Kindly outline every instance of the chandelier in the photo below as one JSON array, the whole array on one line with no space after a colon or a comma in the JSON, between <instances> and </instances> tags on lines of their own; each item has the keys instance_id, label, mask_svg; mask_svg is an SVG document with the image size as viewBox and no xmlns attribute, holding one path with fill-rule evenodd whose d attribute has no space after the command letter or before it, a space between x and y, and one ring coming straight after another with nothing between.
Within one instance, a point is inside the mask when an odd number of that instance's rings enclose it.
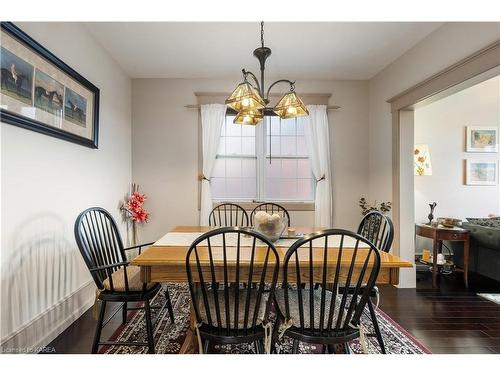
<instances>
[{"instance_id":1,"label":"chandelier","mask_svg":"<svg viewBox=\"0 0 500 375\"><path fill-rule=\"evenodd\" d=\"M265 82L264 75L266 59L271 55L271 49L264 46L264 22L261 22L261 46L253 51L253 55L259 60L261 76L260 82L252 72L242 69L243 77L243 81L236 88L230 96L224 103L238 113L233 121L235 124L256 125L263 119L264 115L277 115L283 119L295 118L301 116L305 116L310 114L304 104L295 92L295 82L286 79L282 79L274 82L265 91ZM282 97L274 107L266 107L270 104L269 95L272 88L279 83L289 83L289 92ZM249 76L253 81L253 83L249 82Z\"/></svg>"}]
</instances>

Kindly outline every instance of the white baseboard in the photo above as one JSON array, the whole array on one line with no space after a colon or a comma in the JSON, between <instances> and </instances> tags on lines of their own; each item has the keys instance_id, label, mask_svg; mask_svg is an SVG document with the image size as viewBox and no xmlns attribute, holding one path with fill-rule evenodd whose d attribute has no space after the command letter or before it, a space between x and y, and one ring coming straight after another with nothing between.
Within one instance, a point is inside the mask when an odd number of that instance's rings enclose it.
<instances>
[{"instance_id":1,"label":"white baseboard","mask_svg":"<svg viewBox=\"0 0 500 375\"><path fill-rule=\"evenodd\" d=\"M5 353L36 353L40 351L82 315L86 311L93 305L95 297L95 286L92 279L84 284L74 292L55 305L40 314L32 320L4 338L3 337L0 346L0 352ZM50 348L44 349L50 352Z\"/></svg>"}]
</instances>

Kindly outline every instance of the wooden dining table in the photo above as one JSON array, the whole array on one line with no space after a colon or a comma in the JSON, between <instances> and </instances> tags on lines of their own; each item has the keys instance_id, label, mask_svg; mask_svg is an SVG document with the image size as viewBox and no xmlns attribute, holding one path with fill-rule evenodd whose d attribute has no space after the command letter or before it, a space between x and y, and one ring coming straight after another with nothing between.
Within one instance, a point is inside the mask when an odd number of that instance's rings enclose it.
<instances>
[{"instance_id":1,"label":"wooden dining table","mask_svg":"<svg viewBox=\"0 0 500 375\"><path fill-rule=\"evenodd\" d=\"M181 283L187 283L186 262L186 256L190 243L180 241L167 243L163 239L170 234L167 234L131 261L130 264L141 268L141 280L146 283L155 282L166 283L170 282ZM399 282L399 268L413 268L413 263L402 259L395 255L389 253L381 252L381 265L379 274L377 280L377 284L386 284L397 285ZM215 227L191 226L177 226L170 232L182 238L183 234L188 238L192 237L196 234L205 233ZM194 314L194 309L191 307L191 329L189 330L184 343L181 349L180 353L191 353L196 351L194 328L196 324ZM341 263L350 263L353 249L349 249L344 246ZM297 233L309 234L321 230L321 228L305 227L299 227L295 229ZM284 259L288 246L280 246L278 241L276 248L280 259ZM229 269L236 267L236 261L228 258L227 265ZM279 283L282 279L281 272L278 278ZM322 251L322 248L317 248L317 251Z\"/></svg>"}]
</instances>

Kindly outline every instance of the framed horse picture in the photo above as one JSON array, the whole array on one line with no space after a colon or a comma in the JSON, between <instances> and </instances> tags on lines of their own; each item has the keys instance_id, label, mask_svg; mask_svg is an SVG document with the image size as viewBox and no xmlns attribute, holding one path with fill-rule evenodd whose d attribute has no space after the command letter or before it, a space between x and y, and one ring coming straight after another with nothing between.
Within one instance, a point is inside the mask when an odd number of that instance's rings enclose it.
<instances>
[{"instance_id":1,"label":"framed horse picture","mask_svg":"<svg viewBox=\"0 0 500 375\"><path fill-rule=\"evenodd\" d=\"M18 126L85 146L93 148L98 148L99 110L99 89L21 30L11 22L1 22L1 36L0 57L1 65L0 116L1 122Z\"/></svg>"}]
</instances>

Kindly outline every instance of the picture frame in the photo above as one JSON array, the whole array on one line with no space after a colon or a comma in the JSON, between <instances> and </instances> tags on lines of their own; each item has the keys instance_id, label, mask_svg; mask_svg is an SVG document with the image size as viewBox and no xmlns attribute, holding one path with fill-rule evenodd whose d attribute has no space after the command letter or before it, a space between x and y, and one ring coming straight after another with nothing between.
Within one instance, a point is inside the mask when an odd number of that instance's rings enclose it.
<instances>
[{"instance_id":1,"label":"picture frame","mask_svg":"<svg viewBox=\"0 0 500 375\"><path fill-rule=\"evenodd\" d=\"M490 126L466 126L466 152L476 152L489 153L498 152L498 127Z\"/></svg>"},{"instance_id":2,"label":"picture frame","mask_svg":"<svg viewBox=\"0 0 500 375\"><path fill-rule=\"evenodd\" d=\"M467 159L465 162L465 179L466 185L485 186L494 186L498 184L498 160L490 159Z\"/></svg>"},{"instance_id":3,"label":"picture frame","mask_svg":"<svg viewBox=\"0 0 500 375\"><path fill-rule=\"evenodd\" d=\"M98 148L99 122L99 108L100 90L93 84L11 22L1 22L1 40L0 53L1 59L0 118L1 122L17 126L81 145L92 148Z\"/></svg>"}]
</instances>

